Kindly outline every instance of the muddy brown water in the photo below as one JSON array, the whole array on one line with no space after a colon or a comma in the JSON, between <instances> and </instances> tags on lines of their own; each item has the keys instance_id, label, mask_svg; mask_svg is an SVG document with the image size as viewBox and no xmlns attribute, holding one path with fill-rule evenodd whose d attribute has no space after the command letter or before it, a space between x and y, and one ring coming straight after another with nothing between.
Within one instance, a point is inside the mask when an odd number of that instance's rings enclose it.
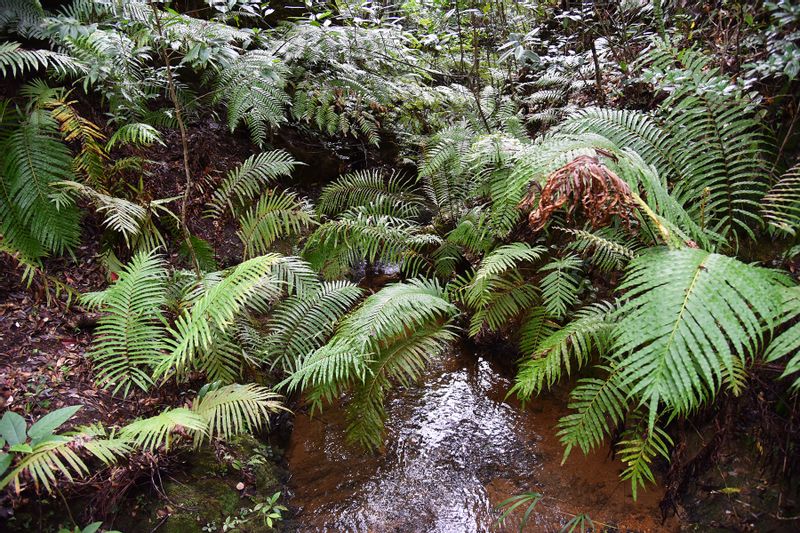
<instances>
[{"instance_id":1,"label":"muddy brown water","mask_svg":"<svg viewBox=\"0 0 800 533\"><path fill-rule=\"evenodd\" d=\"M574 514L588 513L598 526L604 524L611 530L632 531L676 531L675 523L662 523L658 503L664 492L660 486L650 486L634 503L628 483L618 480L624 465L609 458L605 447L586 457L578 451L561 467L562 448L554 431L558 418L567 412L564 392L538 399L524 408L505 396L512 383L510 374L489 358L462 347L433 365L419 386L395 391L388 400L384 454L372 455L345 444L345 421L342 408L331 407L313 417L298 412L287 450L292 505L296 515L291 528L298 531L411 532L476 532L518 529L518 514L503 527L497 527L495 506L508 497L529 490L545 494L528 523L527 531L558 531Z\"/></svg>"}]
</instances>

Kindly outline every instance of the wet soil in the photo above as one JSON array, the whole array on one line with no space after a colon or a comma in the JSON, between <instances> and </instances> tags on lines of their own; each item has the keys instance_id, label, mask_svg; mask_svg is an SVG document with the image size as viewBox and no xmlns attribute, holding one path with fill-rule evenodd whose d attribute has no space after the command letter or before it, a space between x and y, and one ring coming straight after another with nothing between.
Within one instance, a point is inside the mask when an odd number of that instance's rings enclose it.
<instances>
[{"instance_id":1,"label":"wet soil","mask_svg":"<svg viewBox=\"0 0 800 533\"><path fill-rule=\"evenodd\" d=\"M527 491L538 491L545 496L528 522L527 531L558 531L575 514L588 513L597 526L606 525L622 531L678 531L678 525L673 519L662 524L659 503L665 489L659 485L648 488L634 503L628 483L618 480L624 465L608 457L607 449L600 449L586 457L576 452L560 467L563 450L554 431L558 418L567 412L563 390L524 407L505 396L512 383L507 372L489 354L475 354L463 346L439 362L418 387L396 390L387 406L385 453L376 456L345 444L345 422L342 409L336 405L313 417L298 412L287 450L292 506L297 517L286 526L294 531L382 531L475 532L498 530L496 506L508 497ZM499 530L517 531L522 510Z\"/></svg>"}]
</instances>

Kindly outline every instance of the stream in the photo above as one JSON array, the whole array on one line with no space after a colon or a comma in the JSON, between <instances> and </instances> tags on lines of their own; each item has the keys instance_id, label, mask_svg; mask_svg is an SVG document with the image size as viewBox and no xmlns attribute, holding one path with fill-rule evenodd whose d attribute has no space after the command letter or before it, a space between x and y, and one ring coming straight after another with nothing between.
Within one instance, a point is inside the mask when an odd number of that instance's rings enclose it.
<instances>
[{"instance_id":1,"label":"stream","mask_svg":"<svg viewBox=\"0 0 800 533\"><path fill-rule=\"evenodd\" d=\"M664 490L658 485L640 491L638 502L632 500L629 483L618 480L624 465L608 457L607 445L586 457L577 449L564 466L560 466L563 450L554 430L559 417L566 413L566 390L558 390L535 400L525 407L505 396L513 381L510 373L486 354L474 353L462 345L433 365L419 386L393 390L388 399L384 454L369 454L346 444L344 411L335 405L312 417L298 411L287 451L292 505L295 517L288 529L299 531L414 532L450 532L517 531L524 507L500 529L496 524L498 502L521 492L536 491L545 495L528 522L527 531L558 531L574 514L587 513L598 526L609 526L624 531L675 531L671 523L662 524L658 504Z\"/></svg>"}]
</instances>

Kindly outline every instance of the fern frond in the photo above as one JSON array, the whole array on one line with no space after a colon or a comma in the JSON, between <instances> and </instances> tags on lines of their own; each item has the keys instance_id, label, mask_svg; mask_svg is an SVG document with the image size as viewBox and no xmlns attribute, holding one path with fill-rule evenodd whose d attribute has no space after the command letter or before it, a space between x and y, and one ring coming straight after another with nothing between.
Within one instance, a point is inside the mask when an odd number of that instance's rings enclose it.
<instances>
[{"instance_id":1,"label":"fern frond","mask_svg":"<svg viewBox=\"0 0 800 533\"><path fill-rule=\"evenodd\" d=\"M90 356L93 361L99 384L105 388L112 388L114 393L121 391L126 397L133 385L145 391L152 387L151 370L160 360L166 347L163 309L166 303L166 288L167 274L164 261L153 252L148 253L140 252L135 255L127 266L120 271L118 280L104 291L85 295L82 301L104 311L96 331L97 336Z\"/></svg>"},{"instance_id":2,"label":"fern frond","mask_svg":"<svg viewBox=\"0 0 800 533\"><path fill-rule=\"evenodd\" d=\"M648 405L651 430L662 403L670 410L680 414L691 412L713 397L725 376L735 372L734 358L744 363L757 354L766 330L773 328L782 304L777 274L768 270L743 264L735 259L695 249L670 250L654 249L632 261L619 291L625 291L626 302L620 310L621 319L614 329L614 356L619 366L619 378L642 405Z\"/></svg>"},{"instance_id":3,"label":"fern frond","mask_svg":"<svg viewBox=\"0 0 800 533\"><path fill-rule=\"evenodd\" d=\"M207 433L207 423L204 417L186 408L169 409L158 415L149 418L137 420L121 428L119 433L120 437L127 440L132 445L143 450L153 452L162 447L168 450L173 440L172 434L178 430L186 429L194 433Z\"/></svg>"},{"instance_id":4,"label":"fern frond","mask_svg":"<svg viewBox=\"0 0 800 533\"><path fill-rule=\"evenodd\" d=\"M547 274L539 281L542 290L543 304L548 314L557 319L564 318L569 308L577 304L577 297L580 286L580 275L582 262L577 256L569 255L559 259L554 259L540 268L538 272Z\"/></svg>"},{"instance_id":5,"label":"fern frond","mask_svg":"<svg viewBox=\"0 0 800 533\"><path fill-rule=\"evenodd\" d=\"M379 169L370 169L358 171L340 176L337 180L323 188L317 208L321 214L336 215L352 207L363 206L379 202L410 204L418 207L422 202L422 197L414 192L415 183L401 173L393 171L387 176Z\"/></svg>"},{"instance_id":6,"label":"fern frond","mask_svg":"<svg viewBox=\"0 0 800 533\"><path fill-rule=\"evenodd\" d=\"M793 235L800 226L800 165L796 165L789 170L771 189L763 199L761 208L764 218L772 225Z\"/></svg>"},{"instance_id":7,"label":"fern frond","mask_svg":"<svg viewBox=\"0 0 800 533\"><path fill-rule=\"evenodd\" d=\"M207 207L207 215L213 218L220 218L224 213L227 207L234 214L237 207L245 205L262 193L264 187L280 177L290 175L299 163L289 154L281 149L252 155L236 168L228 172L224 180L214 192L212 198Z\"/></svg>"},{"instance_id":8,"label":"fern frond","mask_svg":"<svg viewBox=\"0 0 800 533\"><path fill-rule=\"evenodd\" d=\"M269 416L283 408L278 395L271 392L268 388L254 384L233 384L205 392L193 401L191 410L203 419L208 432L196 432L194 441L195 447L199 447L207 436L210 441L216 437L227 440L236 435L243 433L253 433L269 425Z\"/></svg>"},{"instance_id":9,"label":"fern frond","mask_svg":"<svg viewBox=\"0 0 800 533\"><path fill-rule=\"evenodd\" d=\"M294 193L270 190L263 194L257 203L239 219L240 229L237 233L244 246L243 255L245 259L258 255L266 253L275 240L299 234L305 229L316 223L313 210L308 201L299 199Z\"/></svg>"}]
</instances>

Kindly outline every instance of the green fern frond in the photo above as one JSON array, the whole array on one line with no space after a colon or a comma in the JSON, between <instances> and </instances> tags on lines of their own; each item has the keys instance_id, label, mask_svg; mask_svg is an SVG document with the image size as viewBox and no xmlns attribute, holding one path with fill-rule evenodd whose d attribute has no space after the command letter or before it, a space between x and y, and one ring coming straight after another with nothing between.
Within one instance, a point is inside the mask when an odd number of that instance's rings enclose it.
<instances>
[{"instance_id":1,"label":"green fern frond","mask_svg":"<svg viewBox=\"0 0 800 533\"><path fill-rule=\"evenodd\" d=\"M624 480L630 480L633 499L637 499L638 488L644 488L646 482L655 483L655 478L650 466L654 459L659 456L667 460L670 458L669 449L674 443L667 433L656 425L648 430L646 418L641 418L638 422L623 432L621 439L617 446L617 453L620 459L626 466L620 477Z\"/></svg>"},{"instance_id":2,"label":"green fern frond","mask_svg":"<svg viewBox=\"0 0 800 533\"><path fill-rule=\"evenodd\" d=\"M577 303L577 297L580 287L580 278L582 261L577 256L569 255L559 259L554 259L538 269L540 273L548 273L539 281L542 290L543 304L548 314L554 318L560 319L566 316L568 309Z\"/></svg>"},{"instance_id":3,"label":"green fern frond","mask_svg":"<svg viewBox=\"0 0 800 533\"><path fill-rule=\"evenodd\" d=\"M290 175L299 163L289 154L282 150L275 150L254 155L245 160L240 166L228 172L224 180L214 192L212 198L207 207L207 215L213 218L220 218L228 208L234 214L238 207L245 205L261 194L265 186L281 177Z\"/></svg>"},{"instance_id":4,"label":"green fern frond","mask_svg":"<svg viewBox=\"0 0 800 533\"><path fill-rule=\"evenodd\" d=\"M789 170L771 189L763 199L761 208L764 218L772 225L793 235L800 226L800 165L796 165Z\"/></svg>"},{"instance_id":5,"label":"green fern frond","mask_svg":"<svg viewBox=\"0 0 800 533\"><path fill-rule=\"evenodd\" d=\"M166 288L167 274L164 261L153 252L136 254L127 266L120 271L118 280L104 291L86 294L82 301L104 311L96 331L97 336L90 356L93 361L99 384L105 388L111 388L115 394L121 390L126 397L133 385L145 391L152 387L151 370L163 357L167 346L165 338L165 318L162 310L166 303Z\"/></svg>"},{"instance_id":6,"label":"green fern frond","mask_svg":"<svg viewBox=\"0 0 800 533\"><path fill-rule=\"evenodd\" d=\"M593 231L566 229L564 231L573 235L577 239L568 245L568 249L573 250L584 256L592 264L596 266L603 272L608 272L624 268L627 263L638 255L641 246L634 238L626 237L619 231L613 228L607 227Z\"/></svg>"},{"instance_id":7,"label":"green fern frond","mask_svg":"<svg viewBox=\"0 0 800 533\"><path fill-rule=\"evenodd\" d=\"M256 204L239 218L240 229L237 233L244 246L243 255L245 259L258 255L266 253L275 240L299 234L305 229L316 223L313 209L307 201L299 199L294 193L270 190L264 193Z\"/></svg>"},{"instance_id":8,"label":"green fern frond","mask_svg":"<svg viewBox=\"0 0 800 533\"><path fill-rule=\"evenodd\" d=\"M12 77L21 76L29 72L34 72L40 69L52 68L60 75L72 75L84 71L84 66L68 55L41 49L35 50L22 49L20 43L8 41L0 44L0 76L4 77L9 73Z\"/></svg>"},{"instance_id":9,"label":"green fern frond","mask_svg":"<svg viewBox=\"0 0 800 533\"><path fill-rule=\"evenodd\" d=\"M150 124L140 123L125 124L112 134L105 147L108 152L118 145L145 146L149 146L153 144L159 144L165 146L160 132Z\"/></svg>"},{"instance_id":10,"label":"green fern frond","mask_svg":"<svg viewBox=\"0 0 800 533\"><path fill-rule=\"evenodd\" d=\"M649 408L651 430L662 403L670 410L680 414L689 413L713 397L724 378L735 371L734 358L744 363L757 354L766 330L773 328L782 304L777 274L768 270L743 264L735 259L695 249L670 250L654 249L633 260L630 264L624 281L618 290L624 291L626 302L620 310L621 319L614 329L614 356L619 366L619 380L630 388L630 395Z\"/></svg>"},{"instance_id":11,"label":"green fern frond","mask_svg":"<svg viewBox=\"0 0 800 533\"><path fill-rule=\"evenodd\" d=\"M195 447L199 447L207 436L210 441L216 437L226 440L236 435L243 433L253 433L269 425L269 416L284 408L279 400L280 396L271 392L268 388L254 384L233 384L207 391L193 401L191 410L203 419L207 428L206 432L196 432L194 441Z\"/></svg>"},{"instance_id":12,"label":"green fern frond","mask_svg":"<svg viewBox=\"0 0 800 533\"><path fill-rule=\"evenodd\" d=\"M574 368L579 369L587 363L593 354L603 354L607 348L613 324L610 319L614 306L604 303L597 303L584 308L576 312L573 319L563 327L553 331L536 343L533 351L523 352L523 359L517 374L514 385L511 390L521 399L526 401L546 388L550 388L561 379L564 372L569 376ZM542 318L537 319L542 322Z\"/></svg>"},{"instance_id":13,"label":"green fern frond","mask_svg":"<svg viewBox=\"0 0 800 533\"><path fill-rule=\"evenodd\" d=\"M417 206L421 205L422 199L414 190L415 183L401 173L393 171L387 176L379 169L370 169L358 171L340 176L337 180L323 188L317 208L321 214L336 215L352 207L365 206L382 201L389 203L399 203Z\"/></svg>"},{"instance_id":14,"label":"green fern frond","mask_svg":"<svg viewBox=\"0 0 800 533\"><path fill-rule=\"evenodd\" d=\"M160 414L149 418L137 420L121 428L119 434L121 438L126 439L131 445L146 451L153 452L162 447L168 451L173 440L173 433L184 428L195 434L207 432L207 423L205 418L199 414L185 408L171 408Z\"/></svg>"}]
</instances>

